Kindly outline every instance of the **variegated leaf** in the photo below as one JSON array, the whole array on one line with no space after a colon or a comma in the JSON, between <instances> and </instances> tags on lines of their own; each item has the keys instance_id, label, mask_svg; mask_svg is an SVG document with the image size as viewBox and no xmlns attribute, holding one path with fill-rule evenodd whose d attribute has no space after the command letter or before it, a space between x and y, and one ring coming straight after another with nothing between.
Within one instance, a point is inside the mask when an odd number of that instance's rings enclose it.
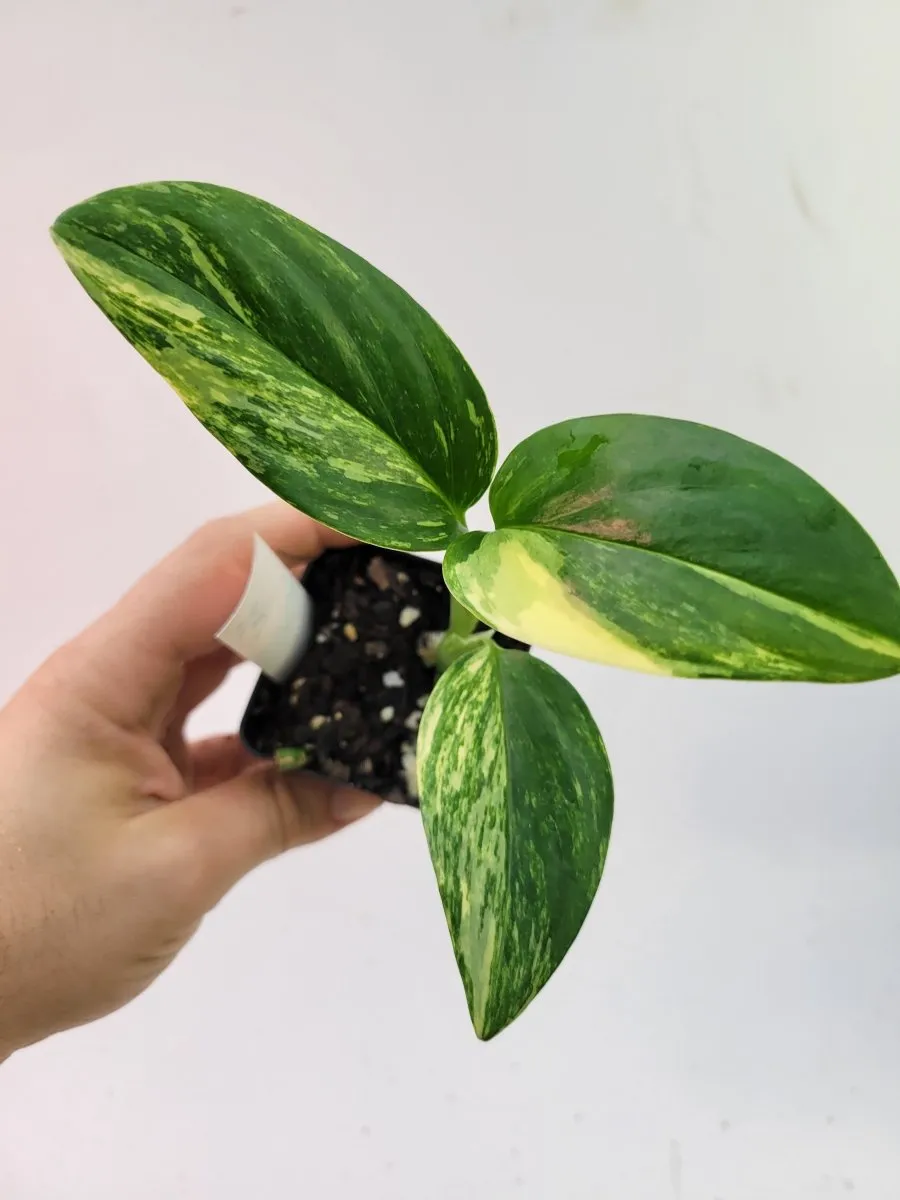
<instances>
[{"instance_id":1,"label":"variegated leaf","mask_svg":"<svg viewBox=\"0 0 900 1200\"><path fill-rule=\"evenodd\" d=\"M497 532L462 536L445 555L444 573L455 596L485 621L509 635L566 654L639 670L670 675L846 682L890 676L900 671L900 588L870 537L846 510L808 475L765 449L713 428L664 418L621 415L572 420L541 431L518 446L502 466L490 491Z\"/></svg>"},{"instance_id":2,"label":"variegated leaf","mask_svg":"<svg viewBox=\"0 0 900 1200\"><path fill-rule=\"evenodd\" d=\"M490 1039L508 1025L540 991L566 954L584 921L602 875L613 814L613 785L603 742L587 707L569 683L546 664L521 651L503 650L490 641L457 659L440 678L424 712L418 742L418 777L421 806L429 847L474 1028L479 1038Z\"/></svg>"},{"instance_id":3,"label":"variegated leaf","mask_svg":"<svg viewBox=\"0 0 900 1200\"><path fill-rule=\"evenodd\" d=\"M331 526L376 544L411 549L443 548L459 528L465 511L487 489L497 456L493 418L480 386L462 356L434 321L398 286L351 251L271 205L241 193L211 185L173 182L126 187L102 194L65 212L54 225L54 238L77 278L118 329L174 387L198 418L250 471L286 500Z\"/></svg>"}]
</instances>

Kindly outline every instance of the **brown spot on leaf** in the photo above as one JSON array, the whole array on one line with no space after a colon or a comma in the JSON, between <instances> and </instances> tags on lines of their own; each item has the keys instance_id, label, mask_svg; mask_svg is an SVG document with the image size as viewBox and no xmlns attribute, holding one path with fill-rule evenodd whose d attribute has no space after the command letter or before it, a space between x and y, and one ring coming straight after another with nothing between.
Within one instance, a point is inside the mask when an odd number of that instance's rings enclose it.
<instances>
[{"instance_id":1,"label":"brown spot on leaf","mask_svg":"<svg viewBox=\"0 0 900 1200\"><path fill-rule=\"evenodd\" d=\"M573 518L594 506L608 501L612 496L612 488L609 484L600 488L578 493L567 492L551 500L545 507L541 515L541 523L556 523L561 520Z\"/></svg>"},{"instance_id":2,"label":"brown spot on leaf","mask_svg":"<svg viewBox=\"0 0 900 1200\"><path fill-rule=\"evenodd\" d=\"M651 536L646 530L641 530L635 521L621 517L605 519L594 518L563 524L559 523L556 527L574 532L595 536L604 540L629 543L645 547L651 543Z\"/></svg>"}]
</instances>

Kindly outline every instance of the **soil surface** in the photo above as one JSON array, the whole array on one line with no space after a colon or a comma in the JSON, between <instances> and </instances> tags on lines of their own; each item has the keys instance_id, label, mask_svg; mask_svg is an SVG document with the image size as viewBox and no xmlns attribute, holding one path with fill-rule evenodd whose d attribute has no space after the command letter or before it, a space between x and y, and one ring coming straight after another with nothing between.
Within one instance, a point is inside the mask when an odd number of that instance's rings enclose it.
<instances>
[{"instance_id":1,"label":"soil surface","mask_svg":"<svg viewBox=\"0 0 900 1200\"><path fill-rule=\"evenodd\" d=\"M313 602L315 629L312 641L289 679L281 685L261 676L245 713L241 733L248 747L260 755L348 782L395 802L416 805L415 750L419 719L435 682L434 649L449 621L450 601L439 563L400 552L357 546L327 551L307 568L303 583ZM497 634L498 644L527 650L520 644Z\"/></svg>"}]
</instances>

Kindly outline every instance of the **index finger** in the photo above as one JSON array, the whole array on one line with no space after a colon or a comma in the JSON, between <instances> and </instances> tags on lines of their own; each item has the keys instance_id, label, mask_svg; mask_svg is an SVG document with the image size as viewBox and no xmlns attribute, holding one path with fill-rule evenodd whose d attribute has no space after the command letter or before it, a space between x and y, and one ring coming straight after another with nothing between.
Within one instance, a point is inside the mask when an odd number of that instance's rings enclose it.
<instances>
[{"instance_id":1,"label":"index finger","mask_svg":"<svg viewBox=\"0 0 900 1200\"><path fill-rule=\"evenodd\" d=\"M249 575L253 552L253 534L258 534L289 566L307 562L329 547L351 544L352 540L315 522L284 503L280 502L209 522L149 571L116 605L70 645L84 675L95 703L107 709L114 703L116 720L128 726L155 724L164 701L172 702L186 665L218 648L215 636L239 602Z\"/></svg>"}]
</instances>

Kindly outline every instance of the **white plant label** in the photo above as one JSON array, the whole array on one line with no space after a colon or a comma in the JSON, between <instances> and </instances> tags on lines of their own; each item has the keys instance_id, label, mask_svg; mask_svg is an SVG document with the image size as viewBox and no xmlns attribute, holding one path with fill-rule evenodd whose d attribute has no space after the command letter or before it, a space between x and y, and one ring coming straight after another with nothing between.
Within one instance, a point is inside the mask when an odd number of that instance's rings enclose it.
<instances>
[{"instance_id":1,"label":"white plant label","mask_svg":"<svg viewBox=\"0 0 900 1200\"><path fill-rule=\"evenodd\" d=\"M237 606L216 636L217 640L246 660L255 663L266 676L277 682L283 681L308 645L313 633L313 605L306 590L268 545L254 533L254 550L250 574L243 594Z\"/></svg>"}]
</instances>

